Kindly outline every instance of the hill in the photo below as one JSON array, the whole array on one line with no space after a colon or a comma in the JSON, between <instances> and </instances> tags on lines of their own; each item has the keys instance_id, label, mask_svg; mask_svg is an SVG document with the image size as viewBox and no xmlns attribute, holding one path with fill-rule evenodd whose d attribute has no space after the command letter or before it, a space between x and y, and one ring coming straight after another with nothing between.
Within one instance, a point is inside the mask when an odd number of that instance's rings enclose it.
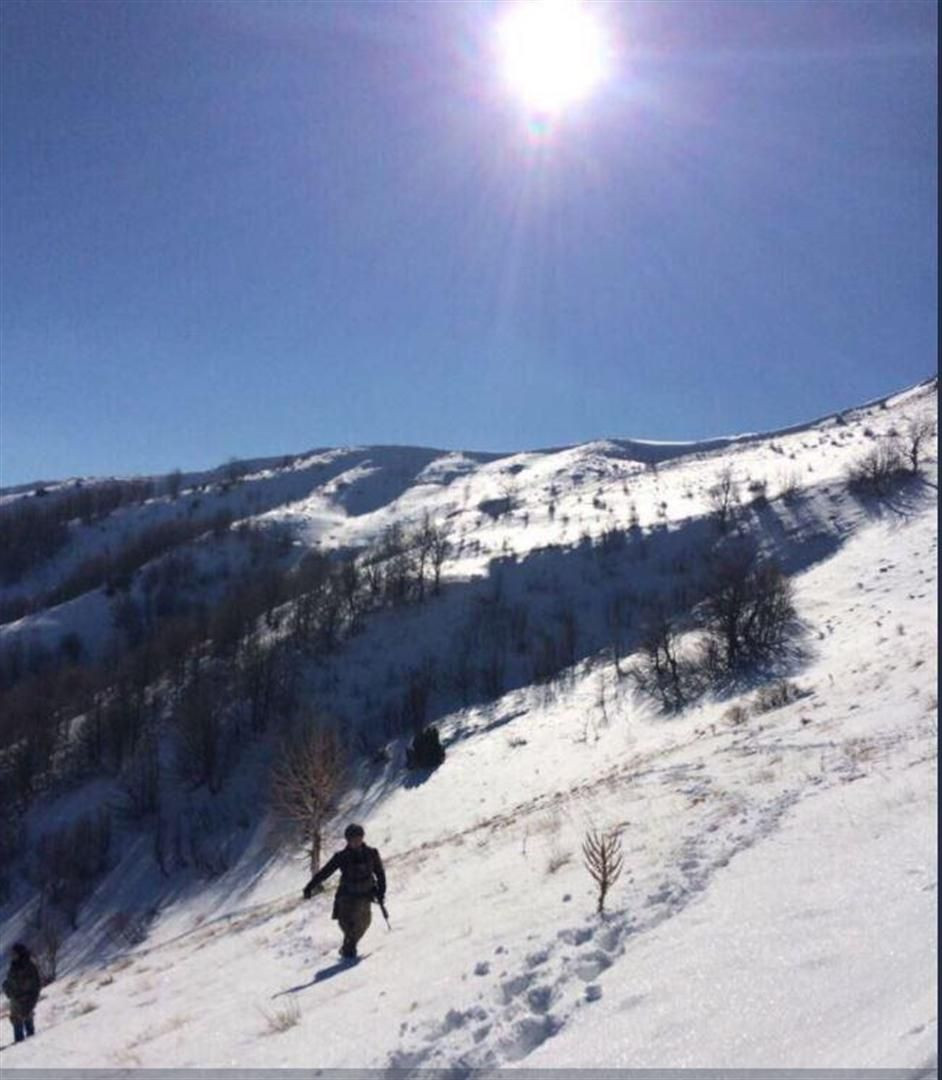
<instances>
[{"instance_id":1,"label":"hill","mask_svg":"<svg viewBox=\"0 0 942 1080\"><path fill-rule=\"evenodd\" d=\"M18 561L4 562L2 649L4 838L0 948L24 938L58 969L37 1011L38 1037L3 1051L3 1067L333 1067L337 1068L878 1067L935 1067L937 637L935 382L786 431L667 446L622 439L504 456L389 447L324 450L182 477L70 482L3 493L0 511ZM270 804L271 770L286 737L317 727L340 735L350 766L323 835L329 851L349 818L361 819L388 866L391 930L375 915L357 967L340 967L328 896L302 902L308 855L284 830ZM591 831L618 839L624 862L601 913L581 849ZM436 770L405 767L412 736L434 724L447 754ZM34 553L17 537L49 534Z\"/></svg>"}]
</instances>

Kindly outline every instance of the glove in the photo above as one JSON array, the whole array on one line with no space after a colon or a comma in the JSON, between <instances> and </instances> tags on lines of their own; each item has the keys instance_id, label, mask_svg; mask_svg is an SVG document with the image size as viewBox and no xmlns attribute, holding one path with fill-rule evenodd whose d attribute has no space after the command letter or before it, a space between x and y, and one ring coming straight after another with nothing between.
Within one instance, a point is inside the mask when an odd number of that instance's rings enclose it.
<instances>
[{"instance_id":1,"label":"glove","mask_svg":"<svg viewBox=\"0 0 942 1080\"><path fill-rule=\"evenodd\" d=\"M303 890L303 898L306 900L310 899L312 892L311 885L306 885Z\"/></svg>"},{"instance_id":2,"label":"glove","mask_svg":"<svg viewBox=\"0 0 942 1080\"><path fill-rule=\"evenodd\" d=\"M375 895L376 902L381 905L384 903L385 893L376 892Z\"/></svg>"}]
</instances>

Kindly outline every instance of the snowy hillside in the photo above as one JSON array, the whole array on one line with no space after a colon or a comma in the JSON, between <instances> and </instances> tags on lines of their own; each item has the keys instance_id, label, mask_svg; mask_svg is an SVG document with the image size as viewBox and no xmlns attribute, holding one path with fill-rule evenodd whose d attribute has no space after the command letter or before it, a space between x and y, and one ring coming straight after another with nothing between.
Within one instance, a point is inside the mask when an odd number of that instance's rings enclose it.
<instances>
[{"instance_id":1,"label":"snowy hillside","mask_svg":"<svg viewBox=\"0 0 942 1080\"><path fill-rule=\"evenodd\" d=\"M407 604L363 607L334 644L298 669L301 692L358 747L354 779L327 830L328 853L354 818L386 861L390 930L376 908L356 966L340 964L330 893L303 902L306 856L283 842L267 806L268 732L249 743L218 790L174 788L174 812L231 832L215 865L191 855L169 871L149 819L116 819L107 867L79 907L37 1011L37 1037L12 1048L4 1021L2 1069L63 1067L550 1068L602 1067L935 1068L937 913L937 442L933 432L920 442L918 468L875 490L848 487L848 470L937 415L935 380L889 398L782 432L671 446L616 440L506 456L399 448L326 449L285 461L250 462L237 476L191 475L96 522L70 522L68 543L3 589L35 607L0 627L0 648L51 653L72 633L88 663L104 663L128 625L115 621L115 585L103 583L50 607L43 603L80 563L126 544L157 522L204 518L207 530L177 535L193 557L192 598L217 599L258 554L244 537L266 529L279 573L296 573L309 551L365 556L388 545L391 531L435 523L450 539L440 581ZM681 656L699 655L702 553L737 542L780 566L790 583L797 624L789 645L742 674L710 683L667 710L629 674L641 661L645 612L668 611ZM42 922L30 849L43 832L116 799L124 775L101 773L37 792L22 814L28 841L17 850L0 916L0 951L22 939L39 949ZM625 863L600 915L581 849L588 829L618 833ZM439 727L447 758L431 772L403 768L409 715ZM304 596L278 593L258 635L283 643ZM148 564L141 564L117 592L146 609ZM89 726L91 711L60 724L73 739ZM164 702L173 695L163 674L150 685ZM162 763L176 728L160 729ZM30 495L5 492L4 509ZM721 503L724 475L736 496ZM46 485L45 501L70 488Z\"/></svg>"}]
</instances>

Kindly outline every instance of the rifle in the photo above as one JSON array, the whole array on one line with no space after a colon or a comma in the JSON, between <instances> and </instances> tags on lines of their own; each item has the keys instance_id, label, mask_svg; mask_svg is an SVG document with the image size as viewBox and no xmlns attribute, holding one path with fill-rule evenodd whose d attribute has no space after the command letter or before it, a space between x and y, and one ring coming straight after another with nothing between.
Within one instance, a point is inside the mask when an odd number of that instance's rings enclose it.
<instances>
[{"instance_id":1,"label":"rifle","mask_svg":"<svg viewBox=\"0 0 942 1080\"><path fill-rule=\"evenodd\" d=\"M374 898L378 904L386 922L387 922L387 926L391 931L391 926L388 913L386 908L384 902L377 897Z\"/></svg>"}]
</instances>

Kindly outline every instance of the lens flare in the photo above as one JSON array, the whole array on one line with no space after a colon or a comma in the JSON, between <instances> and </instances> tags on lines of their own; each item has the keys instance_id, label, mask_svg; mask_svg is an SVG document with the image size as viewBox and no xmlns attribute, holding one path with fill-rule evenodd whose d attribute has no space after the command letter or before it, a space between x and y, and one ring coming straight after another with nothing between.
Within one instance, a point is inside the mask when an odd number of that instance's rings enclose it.
<instances>
[{"instance_id":1,"label":"lens flare","mask_svg":"<svg viewBox=\"0 0 942 1080\"><path fill-rule=\"evenodd\" d=\"M498 28L498 40L504 76L511 91L532 111L541 114L554 114L589 95L607 76L609 52L602 28L579 0L521 0L502 20Z\"/></svg>"}]
</instances>

